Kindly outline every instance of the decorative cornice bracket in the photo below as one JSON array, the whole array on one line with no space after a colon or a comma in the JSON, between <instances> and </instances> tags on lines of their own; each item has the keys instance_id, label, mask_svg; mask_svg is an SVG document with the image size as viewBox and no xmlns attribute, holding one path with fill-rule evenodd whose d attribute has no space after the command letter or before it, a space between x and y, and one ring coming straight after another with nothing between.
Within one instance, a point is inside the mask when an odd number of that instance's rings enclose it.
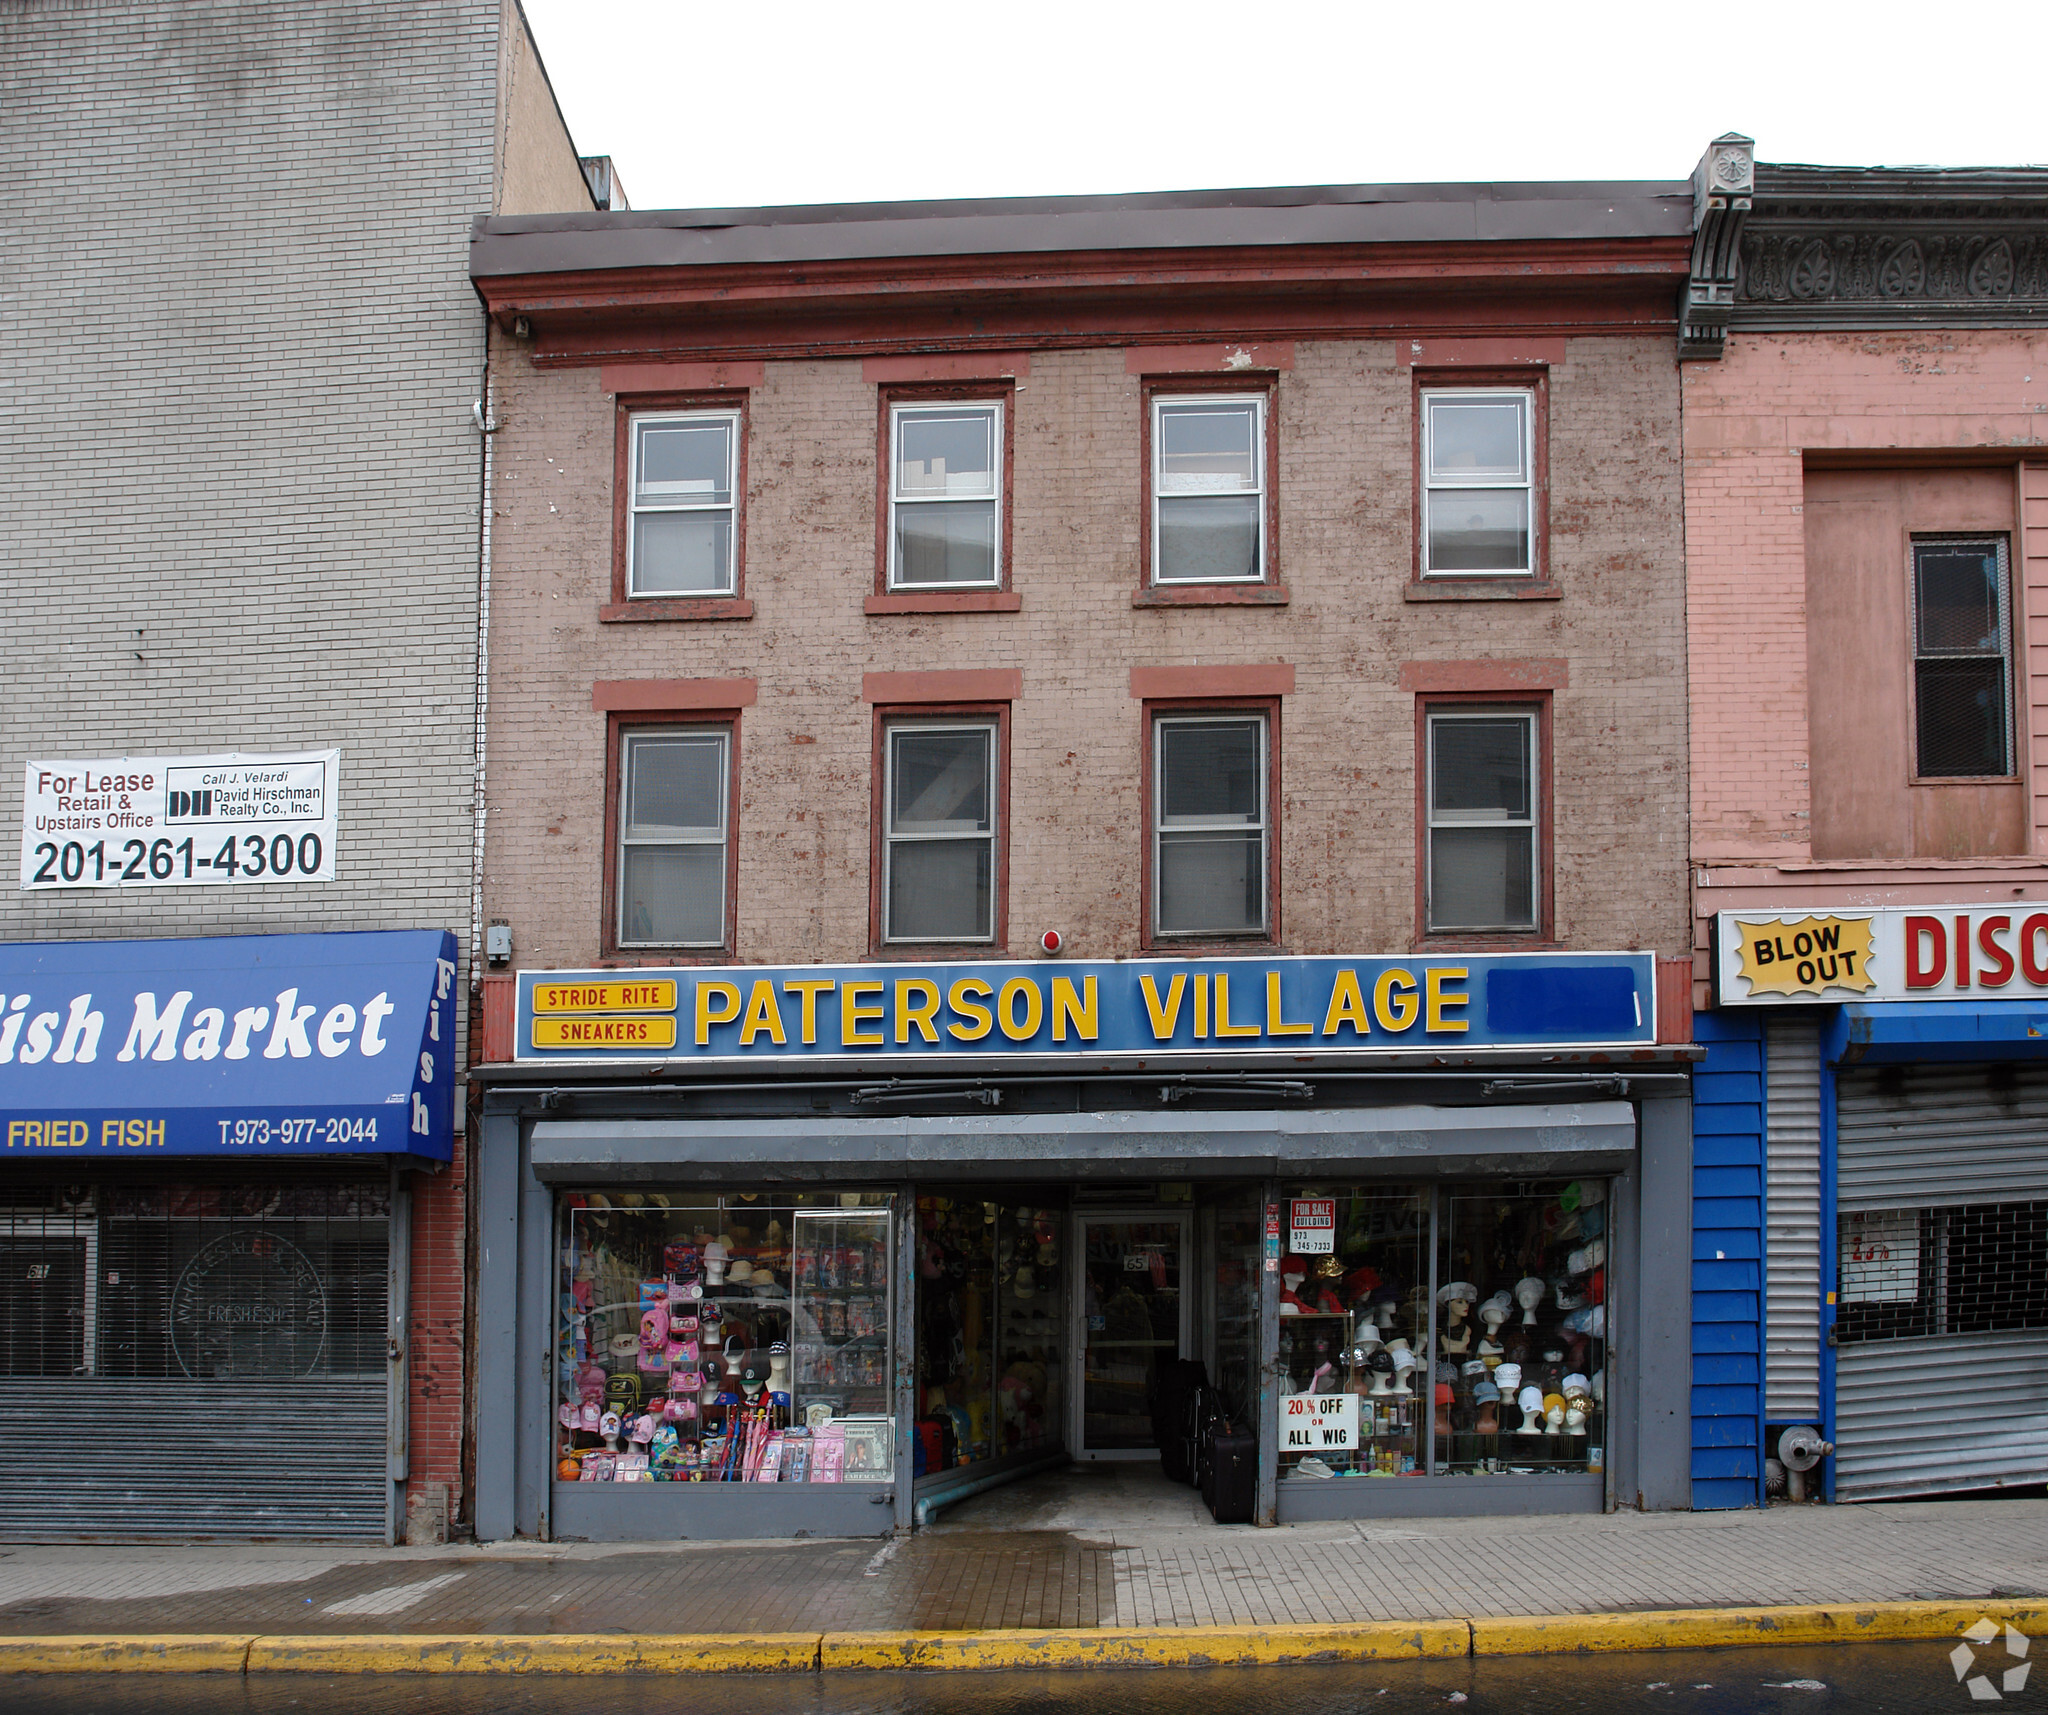
<instances>
[{"instance_id":1,"label":"decorative cornice bracket","mask_svg":"<svg viewBox=\"0 0 2048 1715\"><path fill-rule=\"evenodd\" d=\"M1720 359L1734 306L1740 270L1742 232L1753 204L1755 189L1755 147L1754 140L1731 131L1711 143L1692 174L1694 198L1694 238L1689 276L1680 313L1679 359Z\"/></svg>"}]
</instances>

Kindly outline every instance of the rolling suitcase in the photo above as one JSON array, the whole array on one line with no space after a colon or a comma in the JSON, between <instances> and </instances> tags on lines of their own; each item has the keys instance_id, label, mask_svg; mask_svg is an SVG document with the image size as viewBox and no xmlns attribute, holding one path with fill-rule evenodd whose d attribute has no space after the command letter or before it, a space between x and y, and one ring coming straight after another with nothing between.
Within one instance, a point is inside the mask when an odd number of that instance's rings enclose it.
<instances>
[{"instance_id":1,"label":"rolling suitcase","mask_svg":"<svg viewBox=\"0 0 2048 1715\"><path fill-rule=\"evenodd\" d=\"M1211 1438L1204 1497L1215 1520L1220 1523L1250 1523L1254 1517L1257 1475L1256 1443L1252 1431L1234 1427L1229 1419L1217 1419Z\"/></svg>"}]
</instances>

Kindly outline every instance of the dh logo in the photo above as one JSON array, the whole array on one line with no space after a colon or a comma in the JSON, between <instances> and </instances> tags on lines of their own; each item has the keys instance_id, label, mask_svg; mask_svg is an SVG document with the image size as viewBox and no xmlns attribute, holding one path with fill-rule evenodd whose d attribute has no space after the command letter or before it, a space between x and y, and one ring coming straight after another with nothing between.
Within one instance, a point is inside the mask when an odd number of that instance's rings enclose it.
<instances>
[{"instance_id":1,"label":"dh logo","mask_svg":"<svg viewBox=\"0 0 2048 1715\"><path fill-rule=\"evenodd\" d=\"M168 820L209 819L212 814L212 792L209 788L190 791L176 790L169 792L168 805Z\"/></svg>"},{"instance_id":2,"label":"dh logo","mask_svg":"<svg viewBox=\"0 0 2048 1715\"><path fill-rule=\"evenodd\" d=\"M1966 1684L1973 1701L1996 1701L2022 1690L2027 1680L2031 1664L2026 1659L2030 1640L2009 1624L2003 1627L2005 1655L2018 1664L2005 1668L1996 1687L1988 1673L1971 1671L1977 1664L1976 1653L1970 1645L1983 1649L1997 1639L2001 1628L1997 1622L1982 1617L1961 1634L1968 1642L1958 1644L1949 1655L1958 1681Z\"/></svg>"}]
</instances>

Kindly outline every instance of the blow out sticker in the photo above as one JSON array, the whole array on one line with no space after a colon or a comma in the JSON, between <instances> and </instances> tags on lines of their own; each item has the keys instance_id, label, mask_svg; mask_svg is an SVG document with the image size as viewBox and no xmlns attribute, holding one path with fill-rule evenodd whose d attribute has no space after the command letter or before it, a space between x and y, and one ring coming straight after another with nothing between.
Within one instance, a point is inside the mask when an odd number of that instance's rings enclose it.
<instances>
[{"instance_id":1,"label":"blow out sticker","mask_svg":"<svg viewBox=\"0 0 2048 1715\"><path fill-rule=\"evenodd\" d=\"M1829 990L1868 991L1876 981L1870 968L1874 952L1870 919L1807 916L1793 921L1741 922L1738 953L1740 974L1749 980L1751 994L1820 995Z\"/></svg>"}]
</instances>

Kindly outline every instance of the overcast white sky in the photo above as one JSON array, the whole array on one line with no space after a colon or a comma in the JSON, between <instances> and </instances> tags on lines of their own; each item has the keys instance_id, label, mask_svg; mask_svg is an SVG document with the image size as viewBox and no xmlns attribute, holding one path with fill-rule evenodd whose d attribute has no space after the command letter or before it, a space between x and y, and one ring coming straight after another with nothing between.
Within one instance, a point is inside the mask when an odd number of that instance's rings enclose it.
<instances>
[{"instance_id":1,"label":"overcast white sky","mask_svg":"<svg viewBox=\"0 0 2048 1715\"><path fill-rule=\"evenodd\" d=\"M1767 5L1467 0L1452 6L1412 0L1139 3L1135 0L1037 0L1033 5L748 3L695 0L523 0L580 152L613 155L633 207L654 208L1318 183L1567 178L1685 178L1712 136L1733 128L1755 137L1763 160L1844 164L2005 165L2048 161L2048 113L2039 81L2048 52L2045 0L1960 0L1909 8L1895 0L1776 0Z\"/></svg>"}]
</instances>

